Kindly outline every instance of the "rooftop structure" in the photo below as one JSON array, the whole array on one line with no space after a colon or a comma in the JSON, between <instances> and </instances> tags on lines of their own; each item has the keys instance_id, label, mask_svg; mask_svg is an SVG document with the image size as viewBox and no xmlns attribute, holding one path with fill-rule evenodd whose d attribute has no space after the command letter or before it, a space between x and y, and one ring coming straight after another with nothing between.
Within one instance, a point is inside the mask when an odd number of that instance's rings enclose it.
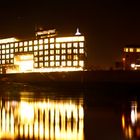
<instances>
[{"instance_id":1,"label":"rooftop structure","mask_svg":"<svg viewBox=\"0 0 140 140\"><path fill-rule=\"evenodd\" d=\"M23 40L19 40L15 38L10 38L0 39L0 72L3 73L13 73L32 72L43 72L64 71L81 71L85 70L86 57L85 38L79 31L79 29L77 29L77 31L75 35L61 37L57 35L55 29L51 30L41 30L36 32L36 36L32 39Z\"/></svg>"},{"instance_id":2,"label":"rooftop structure","mask_svg":"<svg viewBox=\"0 0 140 140\"><path fill-rule=\"evenodd\" d=\"M123 66L124 70L139 70L140 68L140 45L126 45L123 51L123 56L122 60L123 62Z\"/></svg>"}]
</instances>

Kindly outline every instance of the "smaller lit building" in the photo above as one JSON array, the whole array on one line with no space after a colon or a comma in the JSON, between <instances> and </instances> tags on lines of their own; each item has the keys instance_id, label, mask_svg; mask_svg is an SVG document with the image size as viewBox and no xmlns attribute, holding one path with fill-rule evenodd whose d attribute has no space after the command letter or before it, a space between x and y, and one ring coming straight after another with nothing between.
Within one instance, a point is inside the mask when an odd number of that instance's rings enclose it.
<instances>
[{"instance_id":1,"label":"smaller lit building","mask_svg":"<svg viewBox=\"0 0 140 140\"><path fill-rule=\"evenodd\" d=\"M55 29L52 30L42 30L36 31L35 37L30 39L31 38L24 40L19 40L15 38L12 38L0 39L0 73L8 73L37 72L44 72L63 71L81 71L85 70L86 62L86 54L85 41L85 37L79 32L78 28L77 31L74 35L68 36L63 36L57 35Z\"/></svg>"},{"instance_id":2,"label":"smaller lit building","mask_svg":"<svg viewBox=\"0 0 140 140\"><path fill-rule=\"evenodd\" d=\"M123 50L123 58L122 56L123 68L125 70L140 70L140 45L126 45Z\"/></svg>"}]
</instances>

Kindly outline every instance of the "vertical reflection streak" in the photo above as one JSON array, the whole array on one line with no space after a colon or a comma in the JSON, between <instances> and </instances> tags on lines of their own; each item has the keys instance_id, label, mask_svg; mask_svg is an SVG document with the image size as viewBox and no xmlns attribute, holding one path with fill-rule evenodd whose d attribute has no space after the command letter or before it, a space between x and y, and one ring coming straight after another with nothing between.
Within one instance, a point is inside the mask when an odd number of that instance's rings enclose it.
<instances>
[{"instance_id":1,"label":"vertical reflection streak","mask_svg":"<svg viewBox=\"0 0 140 140\"><path fill-rule=\"evenodd\" d=\"M0 133L2 134L3 138L8 136L9 137L17 139L48 139L52 140L54 139L59 140L63 139L67 140L69 139L78 140L76 139L83 140L84 138L84 113L83 104L74 100L57 100L59 101L54 100L46 99L48 100L43 99L43 101L30 99L22 99L21 97L20 101L4 101L0 107L1 111L0 112L0 120L1 124L0 129ZM8 107L5 106L5 104L8 104Z\"/></svg>"}]
</instances>

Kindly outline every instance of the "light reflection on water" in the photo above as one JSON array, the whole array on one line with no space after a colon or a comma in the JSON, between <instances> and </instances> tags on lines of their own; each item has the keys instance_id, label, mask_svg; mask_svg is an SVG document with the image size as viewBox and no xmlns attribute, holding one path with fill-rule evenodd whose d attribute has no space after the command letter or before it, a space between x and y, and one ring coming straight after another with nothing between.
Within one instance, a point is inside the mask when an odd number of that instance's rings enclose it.
<instances>
[{"instance_id":1,"label":"light reflection on water","mask_svg":"<svg viewBox=\"0 0 140 140\"><path fill-rule=\"evenodd\" d=\"M21 92L23 93L19 93L20 97L16 98L16 99L8 97L9 98L1 97L0 100L0 138L7 139L5 138L12 139L23 139L21 138L28 139L48 139L52 140L54 139L59 140L63 139L84 140L84 117L83 98L81 97L75 99L73 98L60 98L40 97L34 98L36 97L28 98L27 96L23 96L23 94L28 96L28 92Z\"/></svg>"},{"instance_id":2,"label":"light reflection on water","mask_svg":"<svg viewBox=\"0 0 140 140\"><path fill-rule=\"evenodd\" d=\"M139 108L140 106L138 106L138 102L136 101L132 101L130 106L130 110L123 112L121 119L122 123L122 127L123 133L125 137L126 138L131 140L134 139L140 139L140 112Z\"/></svg>"}]
</instances>

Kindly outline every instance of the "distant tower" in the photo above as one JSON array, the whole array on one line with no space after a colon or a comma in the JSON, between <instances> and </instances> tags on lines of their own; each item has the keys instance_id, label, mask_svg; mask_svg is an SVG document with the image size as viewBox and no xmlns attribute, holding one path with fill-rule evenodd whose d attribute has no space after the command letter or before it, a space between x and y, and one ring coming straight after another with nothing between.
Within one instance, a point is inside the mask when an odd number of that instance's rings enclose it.
<instances>
[{"instance_id":1,"label":"distant tower","mask_svg":"<svg viewBox=\"0 0 140 140\"><path fill-rule=\"evenodd\" d=\"M77 28L75 35L77 35L77 36L82 34L79 32L79 28Z\"/></svg>"}]
</instances>

